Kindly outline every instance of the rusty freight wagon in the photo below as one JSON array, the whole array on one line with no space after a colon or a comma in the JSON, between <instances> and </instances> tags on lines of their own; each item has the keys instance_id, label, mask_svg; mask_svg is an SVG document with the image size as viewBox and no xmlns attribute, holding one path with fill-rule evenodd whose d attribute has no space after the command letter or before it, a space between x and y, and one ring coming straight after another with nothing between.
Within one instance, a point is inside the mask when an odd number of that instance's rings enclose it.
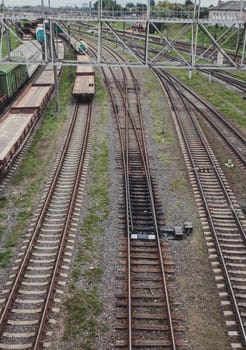
<instances>
[{"instance_id":1,"label":"rusty freight wagon","mask_svg":"<svg viewBox=\"0 0 246 350\"><path fill-rule=\"evenodd\" d=\"M53 86L50 85L46 86L29 86L13 105L11 109L12 113L31 113L35 111L37 111L39 115L43 112L44 108L46 107L52 93L52 87Z\"/></svg>"},{"instance_id":2,"label":"rusty freight wagon","mask_svg":"<svg viewBox=\"0 0 246 350\"><path fill-rule=\"evenodd\" d=\"M1 95L5 95L9 98L13 96L16 92L26 81L28 77L27 72L26 66L24 65L12 64L1 64L0 67L0 93Z\"/></svg>"},{"instance_id":3,"label":"rusty freight wagon","mask_svg":"<svg viewBox=\"0 0 246 350\"><path fill-rule=\"evenodd\" d=\"M94 97L95 93L95 73L92 65L89 65L90 61L90 58L86 55L77 55L77 60L79 63L76 68L76 74L75 81L73 87L72 94L76 100L90 100Z\"/></svg>"},{"instance_id":4,"label":"rusty freight wagon","mask_svg":"<svg viewBox=\"0 0 246 350\"><path fill-rule=\"evenodd\" d=\"M36 116L36 112L31 113L8 113L4 115L0 122L0 170L6 167L18 150L20 150L23 143L26 137L30 131L35 122Z\"/></svg>"}]
</instances>

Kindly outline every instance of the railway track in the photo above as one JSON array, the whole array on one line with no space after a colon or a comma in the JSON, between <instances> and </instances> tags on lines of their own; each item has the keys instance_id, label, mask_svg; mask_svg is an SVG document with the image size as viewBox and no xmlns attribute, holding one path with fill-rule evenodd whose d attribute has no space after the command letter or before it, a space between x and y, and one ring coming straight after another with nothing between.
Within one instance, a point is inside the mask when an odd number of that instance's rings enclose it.
<instances>
[{"instance_id":1,"label":"railway track","mask_svg":"<svg viewBox=\"0 0 246 350\"><path fill-rule=\"evenodd\" d=\"M197 94L191 89L181 82L173 75L166 71L162 70L154 70L158 77L169 85L170 84L180 93L185 100L187 102L191 105L201 118L206 120L211 127L229 148L234 155L241 162L242 168L246 169L246 139L244 135L239 131L221 114L212 106Z\"/></svg>"},{"instance_id":2,"label":"railway track","mask_svg":"<svg viewBox=\"0 0 246 350\"><path fill-rule=\"evenodd\" d=\"M184 98L181 92L177 91L173 84L169 84L164 80L163 86L169 98L174 114L174 120L189 175L207 243L208 251L215 276L216 282L220 297L226 324L228 328L228 334L231 340L231 345L233 349L245 349L246 345L246 305L245 301L246 297L246 262L245 258L246 240L245 230L246 228L246 219L239 205L236 200L215 156L206 139L191 109L191 107Z\"/></svg>"},{"instance_id":3,"label":"railway track","mask_svg":"<svg viewBox=\"0 0 246 350\"><path fill-rule=\"evenodd\" d=\"M121 166L123 175L124 191L123 205L125 213L125 231L121 238L120 257L122 268L119 272L121 275L118 287L117 300L118 309L116 329L117 333L116 348L129 349L143 348L154 349L170 349L185 348L185 343L182 339L184 328L180 323L184 321L180 312L173 312L177 305L170 301L173 291L174 264L172 260L167 241L161 241L158 222L161 215L161 209L154 192L154 188L147 151L141 106L139 95L139 87L133 73L130 69L123 69L116 71L110 68L103 68L103 72L110 96L112 104L119 137ZM106 49L114 59L118 59L117 55Z\"/></svg>"},{"instance_id":4,"label":"railway track","mask_svg":"<svg viewBox=\"0 0 246 350\"><path fill-rule=\"evenodd\" d=\"M85 177L85 173L88 161L88 153L89 135L91 120L91 104L84 106L76 104L71 122L65 142L59 158L56 163L39 208L26 237L6 286L1 295L0 334L0 349L38 349L49 344L50 332L46 332L48 323L55 323L56 317L63 292L72 256L72 251L78 222Z\"/></svg>"},{"instance_id":5,"label":"railway track","mask_svg":"<svg viewBox=\"0 0 246 350\"><path fill-rule=\"evenodd\" d=\"M213 75L211 76L216 78L218 78L217 79L229 84L231 86L233 86L244 93L246 93L246 82L230 75L231 74L227 74L224 72L218 71L214 71L202 70L200 71L208 75L209 74Z\"/></svg>"},{"instance_id":6,"label":"railway track","mask_svg":"<svg viewBox=\"0 0 246 350\"><path fill-rule=\"evenodd\" d=\"M245 331L246 303L246 279L245 240L246 218L235 198L219 164L200 127L194 113L199 111L217 131L241 162L242 170L245 170L245 138L223 117L214 109L202 99L196 100L197 96L183 85L179 86L178 81L162 71L159 75L160 80L164 81L164 88L167 92L172 108L175 112L175 122L180 141L201 219L211 261L219 293L232 348L244 349L246 345ZM129 260L123 248L122 253L129 265ZM126 304L123 299L120 304ZM124 328L124 323L118 328ZM125 243L126 248L130 245ZM137 297L134 302L138 303Z\"/></svg>"},{"instance_id":7,"label":"railway track","mask_svg":"<svg viewBox=\"0 0 246 350\"><path fill-rule=\"evenodd\" d=\"M198 64L197 69L197 70L207 75L211 74L211 76L216 78L217 80L225 83L236 88L239 92L245 93L246 91L246 82L235 77L225 72L212 70L204 69L200 69ZM175 61L179 63L183 62L184 64L185 62L181 55L177 57L168 53L169 52L164 52L159 55L159 57L164 57L171 61ZM136 49L141 51L140 52L144 51L144 47L137 44L133 41L128 41L128 45L133 48L136 52ZM152 48L149 48L149 52L153 54L155 57L159 52L161 52L156 49ZM179 48L179 44L176 48L176 46L174 47L178 50ZM109 40L108 37L107 40ZM190 51L190 46L189 49Z\"/></svg>"},{"instance_id":8,"label":"railway track","mask_svg":"<svg viewBox=\"0 0 246 350\"><path fill-rule=\"evenodd\" d=\"M239 79L225 72L201 69L197 68L198 70L207 75L211 74L214 77L220 81L225 83L236 88L244 94L246 91L246 85L245 81ZM139 45L139 40L145 36L138 34L131 34L125 31L124 36L124 41L128 43L128 44L134 51L138 50L142 51L145 50L144 46ZM162 48L163 50L164 45L159 38L154 37L150 40L156 45L160 45L160 51L154 48L149 47L149 53L152 53L155 57L159 53ZM182 42L176 42L175 47L176 51L180 50L185 52L190 53L190 44ZM184 61L185 62L181 55L178 55L181 57L176 57L172 55L167 52L163 53L158 56L160 57L164 57L171 61L181 62ZM202 55L206 48L201 46L198 49L198 54ZM114 42L114 39L110 39L107 35L104 39L108 41ZM122 34L124 32L117 31ZM142 53L140 54L142 57ZM72 30L76 31L75 29ZM117 44L121 45L120 43ZM77 31L79 33L81 32Z\"/></svg>"},{"instance_id":9,"label":"railway track","mask_svg":"<svg viewBox=\"0 0 246 350\"><path fill-rule=\"evenodd\" d=\"M188 87L172 74L165 70L161 69L152 69L155 73L162 81L165 80L168 84L172 84L175 89L180 92L185 100L189 102L196 111L200 117L206 120L207 122L222 140L236 158L239 160L242 167L244 170L246 167L246 140L244 135L239 131L221 114L210 104ZM142 52L139 52L139 57L143 58Z\"/></svg>"},{"instance_id":10,"label":"railway track","mask_svg":"<svg viewBox=\"0 0 246 350\"><path fill-rule=\"evenodd\" d=\"M191 104L201 118L205 119L207 122L222 140L232 153L237 158L244 169L246 168L246 140L244 135L239 131L221 114L210 104L188 87L172 74L167 71L163 69L152 69L155 73L160 79L161 81L165 80L168 84L172 84L175 89L181 93L183 97ZM143 58L142 50L141 52L138 52L140 59Z\"/></svg>"}]
</instances>

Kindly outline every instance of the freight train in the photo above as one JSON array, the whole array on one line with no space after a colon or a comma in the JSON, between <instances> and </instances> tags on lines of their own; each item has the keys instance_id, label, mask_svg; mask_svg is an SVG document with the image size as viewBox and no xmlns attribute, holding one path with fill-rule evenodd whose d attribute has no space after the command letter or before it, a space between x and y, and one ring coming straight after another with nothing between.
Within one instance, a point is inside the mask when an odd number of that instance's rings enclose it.
<instances>
[{"instance_id":1,"label":"freight train","mask_svg":"<svg viewBox=\"0 0 246 350\"><path fill-rule=\"evenodd\" d=\"M4 170L10 164L12 160L22 147L25 140L39 119L46 107L54 89L54 82L53 67L49 65L47 66L35 83L30 84L18 98L14 103L8 112L3 115L0 120L0 172ZM57 43L60 60L64 59L64 47L62 48L63 43ZM60 75L61 66L57 68Z\"/></svg>"},{"instance_id":2,"label":"freight train","mask_svg":"<svg viewBox=\"0 0 246 350\"><path fill-rule=\"evenodd\" d=\"M41 23L37 24L36 31L35 30L37 40L42 44L44 43L45 35L46 37L46 42L47 40L48 42L50 33L49 32L50 26L49 22L45 22L45 28L46 32L44 31L44 27L43 23ZM55 23L54 25L54 30L55 34L61 35L63 33L63 29L57 25Z\"/></svg>"},{"instance_id":3,"label":"freight train","mask_svg":"<svg viewBox=\"0 0 246 350\"><path fill-rule=\"evenodd\" d=\"M21 64L0 64L0 111L3 106L19 89L27 80L31 77L38 67L38 63L32 63L32 61L37 61L42 59L41 45L35 40L32 40L25 42L10 53L10 59L21 62ZM25 62L29 62L25 64Z\"/></svg>"},{"instance_id":4,"label":"freight train","mask_svg":"<svg viewBox=\"0 0 246 350\"><path fill-rule=\"evenodd\" d=\"M94 97L95 93L95 73L92 65L89 65L90 61L90 60L89 56L85 55L77 55L77 60L79 63L76 68L76 75L73 87L72 94L75 99L81 101L90 100Z\"/></svg>"},{"instance_id":5,"label":"freight train","mask_svg":"<svg viewBox=\"0 0 246 350\"><path fill-rule=\"evenodd\" d=\"M38 24L36 30L36 37L38 41L42 44L44 43L44 39L46 34L44 30L44 25L42 24ZM46 40L47 42L47 39Z\"/></svg>"},{"instance_id":6,"label":"freight train","mask_svg":"<svg viewBox=\"0 0 246 350\"><path fill-rule=\"evenodd\" d=\"M81 40L71 37L70 36L70 41L71 45L78 54L86 54L87 50L87 46L85 42Z\"/></svg>"}]
</instances>

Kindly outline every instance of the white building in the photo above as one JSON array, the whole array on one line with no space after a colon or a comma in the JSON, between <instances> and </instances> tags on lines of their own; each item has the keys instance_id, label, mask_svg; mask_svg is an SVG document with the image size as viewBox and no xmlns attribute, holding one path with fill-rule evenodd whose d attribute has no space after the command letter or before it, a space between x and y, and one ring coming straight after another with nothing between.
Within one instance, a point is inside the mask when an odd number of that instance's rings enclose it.
<instances>
[{"instance_id":1,"label":"white building","mask_svg":"<svg viewBox=\"0 0 246 350\"><path fill-rule=\"evenodd\" d=\"M209 19L213 21L219 22L228 21L236 23L238 21L242 21L246 22L246 1L230 1L222 2L224 1L219 1L217 6L213 7L209 9Z\"/></svg>"}]
</instances>

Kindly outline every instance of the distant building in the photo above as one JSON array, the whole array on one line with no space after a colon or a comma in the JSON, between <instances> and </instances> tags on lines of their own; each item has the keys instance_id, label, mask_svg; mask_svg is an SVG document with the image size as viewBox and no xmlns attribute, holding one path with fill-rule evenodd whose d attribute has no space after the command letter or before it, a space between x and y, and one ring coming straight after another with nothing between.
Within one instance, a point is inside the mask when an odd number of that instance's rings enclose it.
<instances>
[{"instance_id":1,"label":"distant building","mask_svg":"<svg viewBox=\"0 0 246 350\"><path fill-rule=\"evenodd\" d=\"M209 9L209 19L217 22L230 21L235 23L242 20L246 23L246 1L228 1L224 2L220 0L218 0L218 5Z\"/></svg>"}]
</instances>

